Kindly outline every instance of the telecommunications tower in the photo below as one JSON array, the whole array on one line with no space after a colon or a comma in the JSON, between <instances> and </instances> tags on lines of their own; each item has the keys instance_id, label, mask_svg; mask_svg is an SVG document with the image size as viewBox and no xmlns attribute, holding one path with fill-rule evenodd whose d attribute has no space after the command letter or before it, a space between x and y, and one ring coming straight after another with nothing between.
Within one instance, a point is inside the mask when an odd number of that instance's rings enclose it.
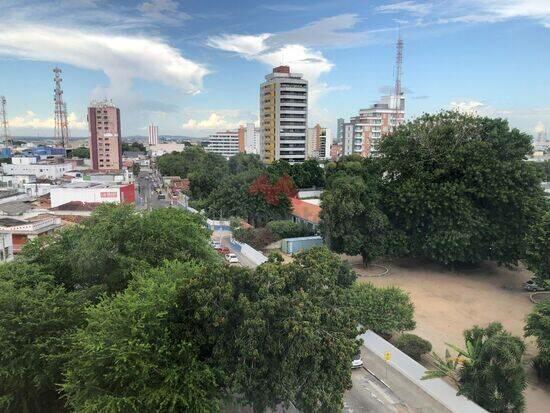
<instances>
[{"instance_id":1,"label":"telecommunications tower","mask_svg":"<svg viewBox=\"0 0 550 413\"><path fill-rule=\"evenodd\" d=\"M402 88L401 81L402 73L403 51L403 47L404 43L401 37L401 31L399 30L397 43L396 48L396 56L395 79L395 85L394 89L395 101L395 107L397 113L401 108L401 102Z\"/></svg>"},{"instance_id":2,"label":"telecommunications tower","mask_svg":"<svg viewBox=\"0 0 550 413\"><path fill-rule=\"evenodd\" d=\"M12 142L11 137L9 133L9 129L7 117L6 106L7 102L5 96L0 96L0 114L2 125L2 132L1 139L5 147L11 146Z\"/></svg>"},{"instance_id":3,"label":"telecommunications tower","mask_svg":"<svg viewBox=\"0 0 550 413\"><path fill-rule=\"evenodd\" d=\"M56 66L53 70L54 74L55 89L54 90L55 116L55 121L54 140L64 148L68 148L69 144L69 134L68 125L66 104L63 99L63 91L61 85L62 80L61 75L62 70Z\"/></svg>"}]
</instances>

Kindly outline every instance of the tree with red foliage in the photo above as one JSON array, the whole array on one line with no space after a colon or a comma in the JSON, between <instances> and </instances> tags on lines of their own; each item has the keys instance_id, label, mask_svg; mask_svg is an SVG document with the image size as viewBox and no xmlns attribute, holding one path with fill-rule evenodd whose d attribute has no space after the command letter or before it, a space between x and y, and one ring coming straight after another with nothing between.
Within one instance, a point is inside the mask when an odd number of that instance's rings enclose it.
<instances>
[{"instance_id":1,"label":"tree with red foliage","mask_svg":"<svg viewBox=\"0 0 550 413\"><path fill-rule=\"evenodd\" d=\"M296 188L291 178L285 174L277 180L275 184L272 184L267 174L262 174L252 182L249 188L249 193L253 195L261 195L268 204L278 206L282 199L296 196L297 192Z\"/></svg>"},{"instance_id":2,"label":"tree with red foliage","mask_svg":"<svg viewBox=\"0 0 550 413\"><path fill-rule=\"evenodd\" d=\"M286 174L279 178L273 183L267 174L262 174L253 181L248 190L249 193L255 201L254 211L249 218L249 222L256 226L260 226L271 220L278 219L284 219L290 211L290 202L289 198L296 196L297 192L296 188L291 178Z\"/></svg>"}]
</instances>

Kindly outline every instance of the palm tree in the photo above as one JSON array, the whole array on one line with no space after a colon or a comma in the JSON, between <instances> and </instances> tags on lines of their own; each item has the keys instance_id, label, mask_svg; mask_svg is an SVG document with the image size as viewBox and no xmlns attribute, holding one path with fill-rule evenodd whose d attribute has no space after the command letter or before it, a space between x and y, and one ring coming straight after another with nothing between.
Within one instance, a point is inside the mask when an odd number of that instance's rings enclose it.
<instances>
[{"instance_id":1,"label":"palm tree","mask_svg":"<svg viewBox=\"0 0 550 413\"><path fill-rule=\"evenodd\" d=\"M524 404L523 391L526 387L526 378L521 362L521 358L525 350L525 345L520 338L513 336L504 329L500 323L494 322L483 328L476 326L464 332L465 344L465 350L450 344L446 344L458 354L453 359L447 349L445 360L434 353L435 363L435 368L426 372L423 379L429 379L439 377L449 377L456 383L459 389L458 394L462 394L486 409L493 412L503 412L508 411L519 412L523 410Z\"/></svg>"}]
</instances>

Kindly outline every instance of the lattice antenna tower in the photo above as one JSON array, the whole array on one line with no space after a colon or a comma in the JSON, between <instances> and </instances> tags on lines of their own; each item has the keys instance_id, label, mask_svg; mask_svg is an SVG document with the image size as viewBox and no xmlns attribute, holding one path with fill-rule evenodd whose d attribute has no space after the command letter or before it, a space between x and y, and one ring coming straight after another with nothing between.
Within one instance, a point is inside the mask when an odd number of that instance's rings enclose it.
<instances>
[{"instance_id":1,"label":"lattice antenna tower","mask_svg":"<svg viewBox=\"0 0 550 413\"><path fill-rule=\"evenodd\" d=\"M9 132L9 128L6 109L7 102L5 96L0 96L0 114L2 125L2 136L1 138L3 142L5 147L8 147L12 145L12 140Z\"/></svg>"},{"instance_id":2,"label":"lattice antenna tower","mask_svg":"<svg viewBox=\"0 0 550 413\"><path fill-rule=\"evenodd\" d=\"M61 76L62 70L56 66L53 70L55 87L54 92L55 114L55 122L54 139L64 148L68 148L69 144L69 134L67 114L66 104L63 98L63 91L61 85L62 80Z\"/></svg>"},{"instance_id":3,"label":"lattice antenna tower","mask_svg":"<svg viewBox=\"0 0 550 413\"><path fill-rule=\"evenodd\" d=\"M398 113L401 107L402 84L401 83L402 74L403 52L403 47L404 43L401 36L401 31L399 28L398 34L398 38L396 46L396 56L395 79L394 93L395 97L395 106L396 114Z\"/></svg>"}]
</instances>

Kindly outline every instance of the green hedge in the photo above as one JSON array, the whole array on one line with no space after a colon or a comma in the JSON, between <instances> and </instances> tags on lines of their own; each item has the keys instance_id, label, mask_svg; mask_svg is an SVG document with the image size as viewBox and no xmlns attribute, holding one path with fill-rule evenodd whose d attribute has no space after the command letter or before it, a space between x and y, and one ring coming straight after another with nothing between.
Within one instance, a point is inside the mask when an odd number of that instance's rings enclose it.
<instances>
[{"instance_id":1,"label":"green hedge","mask_svg":"<svg viewBox=\"0 0 550 413\"><path fill-rule=\"evenodd\" d=\"M398 337L395 343L396 347L414 359L419 360L423 354L429 353L432 349L432 346L430 342L414 334L406 333Z\"/></svg>"},{"instance_id":2,"label":"green hedge","mask_svg":"<svg viewBox=\"0 0 550 413\"><path fill-rule=\"evenodd\" d=\"M267 222L267 226L276 237L280 239L287 238L291 238L309 236L314 234L314 232L304 224L298 223L288 220L280 220L276 221Z\"/></svg>"}]
</instances>

